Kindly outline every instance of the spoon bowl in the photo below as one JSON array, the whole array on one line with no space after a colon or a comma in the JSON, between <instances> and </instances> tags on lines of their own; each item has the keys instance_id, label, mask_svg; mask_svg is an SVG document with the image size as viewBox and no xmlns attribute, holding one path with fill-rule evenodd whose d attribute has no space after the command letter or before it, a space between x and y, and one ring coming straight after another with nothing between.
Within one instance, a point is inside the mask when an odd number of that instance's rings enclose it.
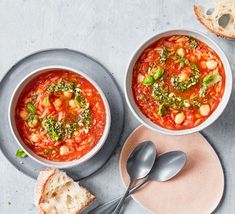
<instances>
[{"instance_id":1,"label":"spoon bowl","mask_svg":"<svg viewBox=\"0 0 235 214\"><path fill-rule=\"evenodd\" d=\"M161 182L162 181L167 181L175 176L182 170L185 165L187 160L186 155L184 152L180 151L172 151L163 154L156 158L153 166L148 176L139 184L131 189L127 195L128 196L129 196L134 193L147 183L148 181L153 180ZM112 213L115 208L120 201L120 198L115 199L100 206L99 206L90 212L90 214L97 214Z\"/></svg>"},{"instance_id":2,"label":"spoon bowl","mask_svg":"<svg viewBox=\"0 0 235 214\"><path fill-rule=\"evenodd\" d=\"M150 141L146 141L142 143L135 148L129 157L127 161L127 171L130 177L131 182L132 181L138 179L144 178L149 173L155 162L156 154L156 148L154 144Z\"/></svg>"},{"instance_id":3,"label":"spoon bowl","mask_svg":"<svg viewBox=\"0 0 235 214\"><path fill-rule=\"evenodd\" d=\"M127 161L126 168L127 166L127 171L129 175L130 179L128 186L125 193L121 199L113 213L114 214L118 214L120 211L122 207L126 197L128 194L134 182L147 176L152 168L156 158L156 148L153 142L149 141L145 141L137 146L132 152Z\"/></svg>"},{"instance_id":4,"label":"spoon bowl","mask_svg":"<svg viewBox=\"0 0 235 214\"><path fill-rule=\"evenodd\" d=\"M153 180L161 182L167 181L174 177L175 176L181 171L185 164L187 159L185 153L181 151L170 151L172 152L168 152L161 155L156 159L152 169L148 177L149 180Z\"/></svg>"}]
</instances>

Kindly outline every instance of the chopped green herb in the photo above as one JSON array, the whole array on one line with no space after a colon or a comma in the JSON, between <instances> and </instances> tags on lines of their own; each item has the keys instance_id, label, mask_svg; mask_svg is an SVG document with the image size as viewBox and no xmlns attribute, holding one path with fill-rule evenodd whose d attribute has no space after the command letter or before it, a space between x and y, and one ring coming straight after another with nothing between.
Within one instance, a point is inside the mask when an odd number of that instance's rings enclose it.
<instances>
[{"instance_id":1,"label":"chopped green herb","mask_svg":"<svg viewBox=\"0 0 235 214\"><path fill-rule=\"evenodd\" d=\"M53 141L59 141L62 137L64 130L61 123L58 121L57 121L50 117L48 117L43 120L43 125L46 131L49 135Z\"/></svg>"},{"instance_id":2,"label":"chopped green herb","mask_svg":"<svg viewBox=\"0 0 235 214\"><path fill-rule=\"evenodd\" d=\"M169 57L169 53L168 49L164 47L161 51L160 54L160 63L163 64L164 64Z\"/></svg>"},{"instance_id":3,"label":"chopped green herb","mask_svg":"<svg viewBox=\"0 0 235 214\"><path fill-rule=\"evenodd\" d=\"M91 115L89 110L87 109L85 110L80 114L81 118L79 122L77 123L80 124L80 123L85 126L86 131L88 131L91 125Z\"/></svg>"},{"instance_id":4,"label":"chopped green herb","mask_svg":"<svg viewBox=\"0 0 235 214\"><path fill-rule=\"evenodd\" d=\"M68 82L62 81L56 85L54 85L50 86L47 90L51 93L60 92L70 92L74 94L74 101L76 105L80 107L82 111L81 112L78 116L78 117L75 121L65 122L57 121L54 119L50 117L45 118L43 121L43 125L46 131L49 135L53 141L59 141L69 137L73 136L74 132L80 128L80 127L84 127L86 132L87 131L88 131L91 125L91 115L89 107L89 104L83 96L82 91L75 82L70 83ZM48 100L49 102L49 97Z\"/></svg>"},{"instance_id":5,"label":"chopped green herb","mask_svg":"<svg viewBox=\"0 0 235 214\"><path fill-rule=\"evenodd\" d=\"M32 113L30 113L28 118L28 122L31 122L39 118L38 117L38 116Z\"/></svg>"},{"instance_id":6,"label":"chopped green herb","mask_svg":"<svg viewBox=\"0 0 235 214\"><path fill-rule=\"evenodd\" d=\"M20 158L24 158L28 156L27 155L24 151L25 150L19 149L16 151L16 157Z\"/></svg>"},{"instance_id":7,"label":"chopped green herb","mask_svg":"<svg viewBox=\"0 0 235 214\"><path fill-rule=\"evenodd\" d=\"M88 109L86 109L82 111L79 116L80 116L76 121L67 123L61 123L60 121L56 121L56 120L50 117L45 118L42 123L45 130L52 140L56 142L57 141L63 140L64 138L68 138L72 136L73 136L74 132L80 128L80 127L84 127L86 131L88 131L91 125L91 117L90 110Z\"/></svg>"},{"instance_id":8,"label":"chopped green herb","mask_svg":"<svg viewBox=\"0 0 235 214\"><path fill-rule=\"evenodd\" d=\"M146 100L146 95L144 94L142 94L140 99L142 100Z\"/></svg>"},{"instance_id":9,"label":"chopped green herb","mask_svg":"<svg viewBox=\"0 0 235 214\"><path fill-rule=\"evenodd\" d=\"M77 93L77 94L74 99L75 104L80 107L85 109L89 107L89 103L87 102L86 102L81 93Z\"/></svg>"},{"instance_id":10,"label":"chopped green herb","mask_svg":"<svg viewBox=\"0 0 235 214\"><path fill-rule=\"evenodd\" d=\"M38 93L35 93L32 98L32 103L35 103L38 96Z\"/></svg>"},{"instance_id":11,"label":"chopped green herb","mask_svg":"<svg viewBox=\"0 0 235 214\"><path fill-rule=\"evenodd\" d=\"M189 43L190 47L194 48L195 49L198 47L198 43L196 39L192 37L189 37Z\"/></svg>"},{"instance_id":12,"label":"chopped green herb","mask_svg":"<svg viewBox=\"0 0 235 214\"><path fill-rule=\"evenodd\" d=\"M158 68L153 77L155 80L159 79L164 73L164 69L160 68Z\"/></svg>"},{"instance_id":13,"label":"chopped green herb","mask_svg":"<svg viewBox=\"0 0 235 214\"><path fill-rule=\"evenodd\" d=\"M189 76L189 80L185 81L181 81L179 77L180 76L173 76L173 82L172 82L175 89L179 91L184 91L190 88L195 85L199 82L199 77L200 79L201 74L197 66L195 65L197 64L192 63L188 63L192 70L193 70L193 74L192 74Z\"/></svg>"},{"instance_id":14,"label":"chopped green herb","mask_svg":"<svg viewBox=\"0 0 235 214\"><path fill-rule=\"evenodd\" d=\"M206 76L203 78L203 83L206 87L210 87L216 83L222 80L222 77L220 75L214 74L210 74Z\"/></svg>"},{"instance_id":15,"label":"chopped green herb","mask_svg":"<svg viewBox=\"0 0 235 214\"><path fill-rule=\"evenodd\" d=\"M72 123L69 123L65 125L65 128L64 133L65 137L69 137L73 136L73 134L78 128L78 123L76 122Z\"/></svg>"},{"instance_id":16,"label":"chopped green herb","mask_svg":"<svg viewBox=\"0 0 235 214\"><path fill-rule=\"evenodd\" d=\"M46 96L43 100L43 104L46 106L50 106L50 103L49 96Z\"/></svg>"},{"instance_id":17,"label":"chopped green herb","mask_svg":"<svg viewBox=\"0 0 235 214\"><path fill-rule=\"evenodd\" d=\"M161 104L165 104L163 105L166 106L176 109L180 109L184 107L184 100L182 98L178 97L172 93L171 93L167 90L163 88L163 86L158 83L155 83L152 87L152 91L151 96L155 99Z\"/></svg>"},{"instance_id":18,"label":"chopped green herb","mask_svg":"<svg viewBox=\"0 0 235 214\"><path fill-rule=\"evenodd\" d=\"M145 85L149 85L148 86L153 84L154 82L154 78L151 76L146 76L143 81L144 86Z\"/></svg>"},{"instance_id":19,"label":"chopped green herb","mask_svg":"<svg viewBox=\"0 0 235 214\"><path fill-rule=\"evenodd\" d=\"M36 108L35 107L32 103L28 103L27 105L27 109L30 110L28 111L34 114L36 112Z\"/></svg>"},{"instance_id":20,"label":"chopped green herb","mask_svg":"<svg viewBox=\"0 0 235 214\"><path fill-rule=\"evenodd\" d=\"M179 57L180 66L183 67L187 64L188 64L188 60L183 57Z\"/></svg>"},{"instance_id":21,"label":"chopped green herb","mask_svg":"<svg viewBox=\"0 0 235 214\"><path fill-rule=\"evenodd\" d=\"M51 93L54 92L72 92L74 93L77 86L78 85L74 82L70 83L63 81L62 81L56 85L52 85L46 90Z\"/></svg>"},{"instance_id":22,"label":"chopped green herb","mask_svg":"<svg viewBox=\"0 0 235 214\"><path fill-rule=\"evenodd\" d=\"M158 111L158 115L161 116L162 116L168 113L167 112L167 111L164 105L165 104L161 104L159 107Z\"/></svg>"},{"instance_id":23,"label":"chopped green herb","mask_svg":"<svg viewBox=\"0 0 235 214\"><path fill-rule=\"evenodd\" d=\"M147 74L151 74L153 69L157 68L156 67L156 63L154 61L148 68L147 72L149 73Z\"/></svg>"},{"instance_id":24,"label":"chopped green herb","mask_svg":"<svg viewBox=\"0 0 235 214\"><path fill-rule=\"evenodd\" d=\"M222 78L220 75L214 74L209 74L203 78L203 82L202 85L200 92L202 96L205 96L206 94L207 87L208 88L210 87L223 79Z\"/></svg>"}]
</instances>

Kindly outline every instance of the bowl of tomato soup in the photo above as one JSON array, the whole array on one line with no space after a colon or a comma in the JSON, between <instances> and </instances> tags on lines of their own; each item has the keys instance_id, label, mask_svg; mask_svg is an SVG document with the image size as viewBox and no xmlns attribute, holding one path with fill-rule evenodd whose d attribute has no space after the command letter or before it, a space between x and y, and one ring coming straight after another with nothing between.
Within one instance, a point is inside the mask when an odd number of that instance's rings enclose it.
<instances>
[{"instance_id":1,"label":"bowl of tomato soup","mask_svg":"<svg viewBox=\"0 0 235 214\"><path fill-rule=\"evenodd\" d=\"M184 30L171 30L159 34L151 38L138 48L131 60L128 67L125 78L125 94L128 105L138 120L146 126L163 134L178 135L189 134L203 129L210 125L221 115L229 100L232 88L232 74L230 65L224 53L218 45L207 36L199 32Z\"/></svg>"},{"instance_id":2,"label":"bowl of tomato soup","mask_svg":"<svg viewBox=\"0 0 235 214\"><path fill-rule=\"evenodd\" d=\"M110 111L108 102L103 92L97 84L89 77L83 73L74 69L60 66L51 66L38 69L32 72L21 81L14 91L10 102L9 111L9 121L12 132L17 142L27 154L29 156L41 164L52 167L62 168L66 168L81 164L95 155L102 147L108 135L111 121Z\"/></svg>"}]
</instances>

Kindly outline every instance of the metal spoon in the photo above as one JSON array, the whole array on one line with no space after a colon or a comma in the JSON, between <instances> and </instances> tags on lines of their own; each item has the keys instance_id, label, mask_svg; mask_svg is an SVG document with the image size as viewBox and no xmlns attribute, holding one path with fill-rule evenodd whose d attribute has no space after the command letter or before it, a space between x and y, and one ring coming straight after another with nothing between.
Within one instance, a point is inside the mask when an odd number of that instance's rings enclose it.
<instances>
[{"instance_id":1,"label":"metal spoon","mask_svg":"<svg viewBox=\"0 0 235 214\"><path fill-rule=\"evenodd\" d=\"M141 188L143 185L152 180L155 181L167 181L174 177L175 176L181 171L184 166L186 162L186 155L184 152L180 151L170 151L172 152L168 152L161 155L157 158L156 159L152 169L151 169L150 173L147 178L146 178L139 184L130 190L129 194L127 195L129 196ZM97 207L90 212L88 213L91 214L97 214L112 213L115 208L119 202L120 201L120 197L113 200L102 205Z\"/></svg>"},{"instance_id":2,"label":"metal spoon","mask_svg":"<svg viewBox=\"0 0 235 214\"><path fill-rule=\"evenodd\" d=\"M150 141L145 141L136 147L129 157L126 164L127 171L129 175L130 179L128 186L125 193L121 199L114 212L116 214L118 214L120 211L125 199L128 194L131 187L138 179L141 179L148 175L154 164L156 156L156 148L154 144Z\"/></svg>"}]
</instances>

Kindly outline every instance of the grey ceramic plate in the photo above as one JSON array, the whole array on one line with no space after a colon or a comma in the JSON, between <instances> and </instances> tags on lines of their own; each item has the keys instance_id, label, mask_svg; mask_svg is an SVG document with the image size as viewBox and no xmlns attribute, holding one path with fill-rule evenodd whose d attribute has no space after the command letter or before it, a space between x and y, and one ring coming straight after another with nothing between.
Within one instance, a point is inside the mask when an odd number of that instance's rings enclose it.
<instances>
[{"instance_id":1,"label":"grey ceramic plate","mask_svg":"<svg viewBox=\"0 0 235 214\"><path fill-rule=\"evenodd\" d=\"M82 179L94 173L104 165L113 152L121 137L124 120L124 110L123 101L118 88L114 80L108 71L103 66L93 59L79 52L66 49L53 49L51 50L46 50L35 53L22 59L9 70L0 83L0 140L0 148L2 152L6 157L18 170L31 177L36 178L40 170L45 167L28 157L23 159L16 158L15 153L18 148L18 146L11 133L8 122L7 113L10 98L13 91L16 86L22 79L26 75L38 68L46 66L58 65L70 67L83 72L92 78L98 84L105 94L110 105L112 122L109 135L104 145L98 153L91 159L79 166L65 170L75 179Z\"/></svg>"}]
</instances>

